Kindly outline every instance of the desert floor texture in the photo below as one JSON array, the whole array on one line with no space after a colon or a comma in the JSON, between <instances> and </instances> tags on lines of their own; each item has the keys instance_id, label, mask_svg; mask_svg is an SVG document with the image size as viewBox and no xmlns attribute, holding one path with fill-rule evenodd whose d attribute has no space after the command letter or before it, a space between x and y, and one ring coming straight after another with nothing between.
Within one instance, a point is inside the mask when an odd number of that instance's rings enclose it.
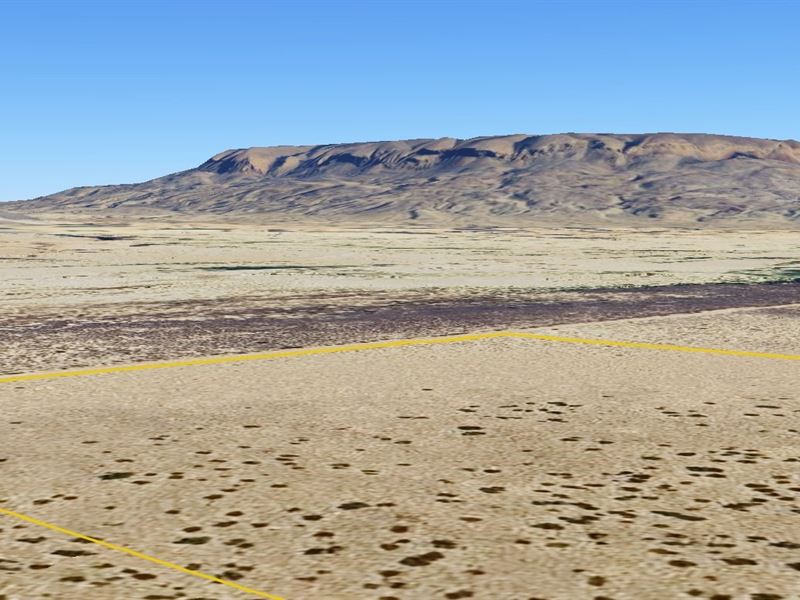
<instances>
[{"instance_id":1,"label":"desert floor texture","mask_svg":"<svg viewBox=\"0 0 800 600\"><path fill-rule=\"evenodd\" d=\"M34 381L0 382L0 506L289 600L548 599L659 599L678 598L771 600L800 598L800 361L585 345L522 339L490 340ZM0 232L2 297L0 361L3 375L379 339L427 335L510 329L568 336L800 354L800 288L793 282L800 244L791 233L654 231L260 231L240 225L203 229L173 225L9 224ZM235 599L249 595L0 514L0 599Z\"/></svg>"}]
</instances>

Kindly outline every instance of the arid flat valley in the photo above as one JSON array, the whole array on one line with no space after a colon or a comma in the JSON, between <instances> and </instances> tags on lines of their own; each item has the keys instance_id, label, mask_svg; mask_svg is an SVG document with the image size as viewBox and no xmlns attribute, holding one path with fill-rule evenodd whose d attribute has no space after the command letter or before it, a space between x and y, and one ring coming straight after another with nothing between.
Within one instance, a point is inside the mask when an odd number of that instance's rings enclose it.
<instances>
[{"instance_id":1,"label":"arid flat valley","mask_svg":"<svg viewBox=\"0 0 800 600\"><path fill-rule=\"evenodd\" d=\"M27 381L0 381L0 499L3 507L279 598L373 599L652 600L671 598L790 600L800 594L797 441L800 430L799 361L520 339L491 340ZM794 232L568 228L510 229L267 227L237 223L197 223L143 219L128 224L109 220L5 221L1 224L0 376L383 340L509 330L572 337L800 355L800 240ZM6 516L0 518L0 598L228 600L249 594Z\"/></svg>"},{"instance_id":2,"label":"arid flat valley","mask_svg":"<svg viewBox=\"0 0 800 600\"><path fill-rule=\"evenodd\" d=\"M259 1L10 0L0 10L0 600L800 600L800 45L800 1L657 0Z\"/></svg>"},{"instance_id":3,"label":"arid flat valley","mask_svg":"<svg viewBox=\"0 0 800 600\"><path fill-rule=\"evenodd\" d=\"M648 316L724 308L789 304L798 300L796 280L800 277L800 239L795 232L728 231L657 229L470 229L309 227L286 229L220 223L196 224L143 219L134 224L85 222L0 222L2 305L0 316L0 373L26 372L317 345Z\"/></svg>"}]
</instances>

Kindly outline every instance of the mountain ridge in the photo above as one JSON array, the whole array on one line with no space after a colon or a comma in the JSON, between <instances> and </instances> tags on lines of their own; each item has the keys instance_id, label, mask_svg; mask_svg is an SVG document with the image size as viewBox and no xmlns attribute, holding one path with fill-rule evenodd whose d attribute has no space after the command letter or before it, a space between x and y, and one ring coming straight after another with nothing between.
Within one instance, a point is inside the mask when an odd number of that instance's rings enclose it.
<instances>
[{"instance_id":1,"label":"mountain ridge","mask_svg":"<svg viewBox=\"0 0 800 600\"><path fill-rule=\"evenodd\" d=\"M544 221L694 224L757 222L800 225L800 143L793 140L774 140L705 134L596 134L570 133L547 135L520 134L463 139L447 138L231 149L216 154L197 167L140 183L75 188L43 197L3 205L3 209L29 213L142 213L262 218L266 220L322 220L334 222L420 222L489 225L532 225Z\"/></svg>"}]
</instances>

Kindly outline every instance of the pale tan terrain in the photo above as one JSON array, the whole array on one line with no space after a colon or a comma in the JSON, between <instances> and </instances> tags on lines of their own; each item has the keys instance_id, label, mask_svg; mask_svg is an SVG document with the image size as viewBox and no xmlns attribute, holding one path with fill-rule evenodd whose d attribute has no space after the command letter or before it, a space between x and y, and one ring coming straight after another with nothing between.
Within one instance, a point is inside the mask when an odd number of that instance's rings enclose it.
<instances>
[{"instance_id":1,"label":"pale tan terrain","mask_svg":"<svg viewBox=\"0 0 800 600\"><path fill-rule=\"evenodd\" d=\"M800 598L800 527L798 521L800 406L800 362L501 339L489 341L27 382L0 382L0 506L291 600L616 599L786 600ZM800 354L800 287L796 281L800 242L792 232L548 229L468 231L414 228L267 228L241 224L38 222L5 221L0 228L0 374L270 350L278 348L504 329ZM233 599L248 595L0 515L0 600Z\"/></svg>"},{"instance_id":2,"label":"pale tan terrain","mask_svg":"<svg viewBox=\"0 0 800 600\"><path fill-rule=\"evenodd\" d=\"M154 219L132 224L57 221L29 222L0 221L1 272L4 314L19 314L41 307L60 307L115 302L119 309L142 300L175 301L255 296L261 294L290 297L338 291L391 294L438 290L451 296L486 289L507 288L549 290L685 283L756 282L800 274L800 234L787 231L711 231L660 229L509 228L478 231L422 228L273 228L235 224L198 224L164 223Z\"/></svg>"},{"instance_id":3,"label":"pale tan terrain","mask_svg":"<svg viewBox=\"0 0 800 600\"><path fill-rule=\"evenodd\" d=\"M648 230L518 229L475 231L381 228L349 229L313 228L279 229L240 225L160 223L156 220L127 225L53 222L0 222L0 373L21 372L301 346L538 325L724 307L789 303L797 296L793 289L768 288L757 294L705 284L789 281L800 277L800 237L793 232Z\"/></svg>"},{"instance_id":4,"label":"pale tan terrain","mask_svg":"<svg viewBox=\"0 0 800 600\"><path fill-rule=\"evenodd\" d=\"M506 339L445 346L408 348L2 385L4 418L0 424L0 487L4 506L289 599L601 599L728 598L762 600L797 598L800 591L800 527L798 523L800 399L796 393L800 362L601 347ZM248 595L2 517L0 595L6 599L233 599ZM539 330L574 335L798 353L799 305L777 309L751 309L559 327Z\"/></svg>"}]
</instances>

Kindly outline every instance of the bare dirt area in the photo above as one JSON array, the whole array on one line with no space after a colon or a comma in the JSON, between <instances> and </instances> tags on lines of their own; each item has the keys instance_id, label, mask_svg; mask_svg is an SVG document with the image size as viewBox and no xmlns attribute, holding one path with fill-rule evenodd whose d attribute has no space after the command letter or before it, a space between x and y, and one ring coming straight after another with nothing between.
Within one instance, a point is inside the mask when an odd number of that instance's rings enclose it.
<instances>
[{"instance_id":1,"label":"bare dirt area","mask_svg":"<svg viewBox=\"0 0 800 600\"><path fill-rule=\"evenodd\" d=\"M0 474L3 506L285 598L377 599L460 598L527 600L707 598L793 599L800 584L798 508L800 411L797 362L505 339L435 347L420 347L11 384L4 389ZM6 598L163 599L221 600L248 596L31 525L3 518L2 593ZM797 350L798 321L778 319L767 308L555 327L535 331L598 337L683 341L714 348L749 339L751 349Z\"/></svg>"},{"instance_id":2,"label":"bare dirt area","mask_svg":"<svg viewBox=\"0 0 800 600\"><path fill-rule=\"evenodd\" d=\"M0 506L289 600L459 600L660 600L671 598L718 600L793 600L800 591L799 361L590 346L519 339L413 347L0 384ZM800 289L796 283L800 241L791 233L552 229L530 230L274 230L238 225L5 223L0 234L0 371L8 373L495 329L526 329L537 333L800 354ZM4 515L0 517L0 600L224 600L253 596Z\"/></svg>"},{"instance_id":3,"label":"bare dirt area","mask_svg":"<svg viewBox=\"0 0 800 600\"><path fill-rule=\"evenodd\" d=\"M214 355L252 353L266 350L447 335L479 331L516 329L547 325L687 313L730 308L784 305L800 301L800 283L768 284L699 284L608 290L502 293L461 297L449 300L422 294L396 301L374 294L369 297L367 306L348 307L342 296L306 298L309 303L283 309L266 298L251 298L244 307L238 302L205 301L141 304L138 311L121 318L103 314L70 319L54 314L0 321L0 355L4 358L0 375L83 367Z\"/></svg>"},{"instance_id":4,"label":"bare dirt area","mask_svg":"<svg viewBox=\"0 0 800 600\"><path fill-rule=\"evenodd\" d=\"M800 275L800 237L790 232L712 232L708 231L548 229L531 230L349 229L312 228L288 230L230 224L193 225L147 221L137 224L6 222L0 228L0 374L266 350L280 348L457 333L688 312L722 308L792 304L800 299L795 281Z\"/></svg>"}]
</instances>

